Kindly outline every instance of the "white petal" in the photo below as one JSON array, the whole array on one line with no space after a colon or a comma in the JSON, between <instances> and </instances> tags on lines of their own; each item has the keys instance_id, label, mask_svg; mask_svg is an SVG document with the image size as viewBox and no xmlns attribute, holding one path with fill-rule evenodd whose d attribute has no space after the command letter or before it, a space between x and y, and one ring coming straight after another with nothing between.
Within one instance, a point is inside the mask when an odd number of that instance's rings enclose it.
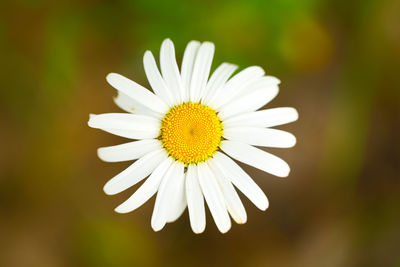
<instances>
[{"instance_id":1,"label":"white petal","mask_svg":"<svg viewBox=\"0 0 400 267\"><path fill-rule=\"evenodd\" d=\"M137 159L152 151L161 149L162 147L161 142L156 139L144 139L146 140L135 141L118 145L99 148L97 151L99 158L107 162L117 162L133 160Z\"/></svg>"},{"instance_id":2,"label":"white petal","mask_svg":"<svg viewBox=\"0 0 400 267\"><path fill-rule=\"evenodd\" d=\"M203 94L201 102L204 104L208 105L210 100L215 96L213 95L219 94L219 90L222 90L224 87L226 82L238 67L238 66L232 64L226 63L222 63L213 73L210 78L208 82L205 90Z\"/></svg>"},{"instance_id":3,"label":"white petal","mask_svg":"<svg viewBox=\"0 0 400 267\"><path fill-rule=\"evenodd\" d=\"M184 89L178 67L175 56L175 52L173 42L169 39L165 39L162 44L160 54L160 64L162 75L166 84L171 92L174 101L172 104L173 106L182 103L186 96L186 92Z\"/></svg>"},{"instance_id":4,"label":"white petal","mask_svg":"<svg viewBox=\"0 0 400 267\"><path fill-rule=\"evenodd\" d=\"M115 211L119 213L127 213L132 211L136 209L142 205L152 197L156 193L158 189L162 179L169 168L173 162L172 158L168 158L162 162L152 173L131 197L117 207Z\"/></svg>"},{"instance_id":5,"label":"white petal","mask_svg":"<svg viewBox=\"0 0 400 267\"><path fill-rule=\"evenodd\" d=\"M210 105L214 107L215 109L219 110L220 107L234 99L241 90L248 85L257 80L265 74L264 70L257 66L252 66L243 70L231 78L226 84L223 89L218 91L210 101Z\"/></svg>"},{"instance_id":6,"label":"white petal","mask_svg":"<svg viewBox=\"0 0 400 267\"><path fill-rule=\"evenodd\" d=\"M293 147L296 142L295 136L290 133L281 130L255 127L242 126L238 127L235 127L224 129L223 133L223 137L230 140L237 141L257 146L272 147L284 148Z\"/></svg>"},{"instance_id":7,"label":"white petal","mask_svg":"<svg viewBox=\"0 0 400 267\"><path fill-rule=\"evenodd\" d=\"M223 120L238 114L254 111L262 107L272 100L278 93L279 89L278 86L270 86L252 92L241 97L234 99L232 102L228 103L221 108L219 114L220 119Z\"/></svg>"},{"instance_id":8,"label":"white petal","mask_svg":"<svg viewBox=\"0 0 400 267\"><path fill-rule=\"evenodd\" d=\"M124 137L134 139L143 139L156 138L159 134L161 124L160 120L153 117L142 115L123 113L107 113L98 115L90 114L88 125L93 128L101 129L107 132Z\"/></svg>"},{"instance_id":9,"label":"white petal","mask_svg":"<svg viewBox=\"0 0 400 267\"><path fill-rule=\"evenodd\" d=\"M170 91L165 83L165 82L160 73L153 55L150 51L146 51L144 55L143 62L146 75L151 86L153 90L156 94L158 96L163 100L170 106L172 106L173 100L172 92Z\"/></svg>"},{"instance_id":10,"label":"white petal","mask_svg":"<svg viewBox=\"0 0 400 267\"><path fill-rule=\"evenodd\" d=\"M186 197L185 195L185 197L183 200L181 199L178 204L179 205L176 205L173 211L170 211L169 216L167 220L167 223L171 223L176 221L177 219L181 217L185 210L187 206Z\"/></svg>"},{"instance_id":11,"label":"white petal","mask_svg":"<svg viewBox=\"0 0 400 267\"><path fill-rule=\"evenodd\" d=\"M184 101L186 102L189 101L190 89L190 82L191 82L194 65L194 64L198 50L200 46L200 42L196 41L190 41L186 47L183 58L181 68L181 76L183 85L186 92Z\"/></svg>"},{"instance_id":12,"label":"white petal","mask_svg":"<svg viewBox=\"0 0 400 267\"><path fill-rule=\"evenodd\" d=\"M169 108L160 98L145 88L129 79L121 75L114 73L109 73L106 78L109 84L119 91L127 95L142 105L156 112L163 114L167 112Z\"/></svg>"},{"instance_id":13,"label":"white petal","mask_svg":"<svg viewBox=\"0 0 400 267\"><path fill-rule=\"evenodd\" d=\"M279 85L281 82L278 78L274 76L266 75L267 76L263 76L272 84Z\"/></svg>"},{"instance_id":14,"label":"white petal","mask_svg":"<svg viewBox=\"0 0 400 267\"><path fill-rule=\"evenodd\" d=\"M289 107L278 107L280 108L275 108L246 113L231 117L223 121L224 129L231 127L243 126L266 127L272 127L276 126L281 125L295 121L299 118L296 109Z\"/></svg>"},{"instance_id":15,"label":"white petal","mask_svg":"<svg viewBox=\"0 0 400 267\"><path fill-rule=\"evenodd\" d=\"M214 174L218 182L224 197L227 208L232 217L236 222L240 224L244 224L247 220L247 215L244 207L237 193L229 179L225 175L218 167L214 161L216 159L212 159L207 162Z\"/></svg>"},{"instance_id":16,"label":"white petal","mask_svg":"<svg viewBox=\"0 0 400 267\"><path fill-rule=\"evenodd\" d=\"M217 152L214 156L214 160L210 161L210 164L212 164L213 168L218 168L224 175L227 178L257 207L262 210L266 210L268 208L269 204L268 200L264 193L248 174L236 163L232 159L220 152Z\"/></svg>"},{"instance_id":17,"label":"white petal","mask_svg":"<svg viewBox=\"0 0 400 267\"><path fill-rule=\"evenodd\" d=\"M204 202L204 198L203 197L198 179L197 171L197 167L194 165L189 165L186 175L186 195L188 208L191 227L194 233L198 234L203 232L205 228L206 222Z\"/></svg>"},{"instance_id":18,"label":"white petal","mask_svg":"<svg viewBox=\"0 0 400 267\"><path fill-rule=\"evenodd\" d=\"M280 80L275 77L271 76L263 76L251 82L247 85L243 87L239 90L237 96L234 98L239 98L247 94L251 93L260 89L271 87L273 88L278 87L279 83L280 85Z\"/></svg>"},{"instance_id":19,"label":"white petal","mask_svg":"<svg viewBox=\"0 0 400 267\"><path fill-rule=\"evenodd\" d=\"M225 233L229 230L231 226L231 222L227 211L225 205L225 201L221 191L212 171L211 171L206 163L201 163L197 165L199 181L200 185L208 206L216 224L218 228L221 233Z\"/></svg>"},{"instance_id":20,"label":"white petal","mask_svg":"<svg viewBox=\"0 0 400 267\"><path fill-rule=\"evenodd\" d=\"M133 113L137 110L138 104L138 102L134 100L125 94L118 91L118 94L114 99L115 104L123 110L129 113Z\"/></svg>"},{"instance_id":21,"label":"white petal","mask_svg":"<svg viewBox=\"0 0 400 267\"><path fill-rule=\"evenodd\" d=\"M184 167L182 163L175 161L168 170L164 176L162 180L158 191L154 208L151 221L151 225L154 231L158 231L162 229L166 224L169 210L170 201L174 192L175 183L174 182L174 178L180 175L183 171Z\"/></svg>"},{"instance_id":22,"label":"white petal","mask_svg":"<svg viewBox=\"0 0 400 267\"><path fill-rule=\"evenodd\" d=\"M139 182L150 174L161 162L167 158L167 154L166 154L164 149L160 149L149 153L144 156L136 161L126 169L114 177L106 183L103 189L105 193L109 195L113 195L123 191Z\"/></svg>"},{"instance_id":23,"label":"white petal","mask_svg":"<svg viewBox=\"0 0 400 267\"><path fill-rule=\"evenodd\" d=\"M213 43L209 42L202 43L196 56L190 86L190 101L195 102L199 102L203 92L205 89L209 75L211 67L215 48Z\"/></svg>"},{"instance_id":24,"label":"white petal","mask_svg":"<svg viewBox=\"0 0 400 267\"><path fill-rule=\"evenodd\" d=\"M186 207L186 203L185 184L185 178L184 169L182 168L180 173L172 179L174 179L174 184L173 193L171 194L171 198L169 201L169 210L167 216L167 223L173 222L177 220L182 214L184 211Z\"/></svg>"},{"instance_id":25,"label":"white petal","mask_svg":"<svg viewBox=\"0 0 400 267\"><path fill-rule=\"evenodd\" d=\"M220 148L226 153L233 158L244 163L264 171L270 173L279 177L286 177L289 175L290 169L287 163L281 159L269 153L259 149L247 144L234 141L223 140L221 144Z\"/></svg>"},{"instance_id":26,"label":"white petal","mask_svg":"<svg viewBox=\"0 0 400 267\"><path fill-rule=\"evenodd\" d=\"M118 91L118 95L117 96L113 98L116 105L118 106L125 111L131 113L144 115L153 117L161 119L163 115L159 113L151 110L141 104L125 94Z\"/></svg>"}]
</instances>

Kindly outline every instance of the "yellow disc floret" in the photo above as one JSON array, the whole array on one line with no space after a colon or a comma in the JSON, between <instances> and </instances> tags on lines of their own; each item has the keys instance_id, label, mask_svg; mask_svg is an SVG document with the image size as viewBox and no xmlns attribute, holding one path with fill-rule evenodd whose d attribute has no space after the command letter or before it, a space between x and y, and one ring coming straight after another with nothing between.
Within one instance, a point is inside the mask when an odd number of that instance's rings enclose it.
<instances>
[{"instance_id":1,"label":"yellow disc floret","mask_svg":"<svg viewBox=\"0 0 400 267\"><path fill-rule=\"evenodd\" d=\"M186 164L195 164L206 160L212 156L216 152L220 145L222 136L222 123L214 110L202 104L189 102L171 108L162 120L160 138L164 147L170 155L175 159Z\"/></svg>"}]
</instances>

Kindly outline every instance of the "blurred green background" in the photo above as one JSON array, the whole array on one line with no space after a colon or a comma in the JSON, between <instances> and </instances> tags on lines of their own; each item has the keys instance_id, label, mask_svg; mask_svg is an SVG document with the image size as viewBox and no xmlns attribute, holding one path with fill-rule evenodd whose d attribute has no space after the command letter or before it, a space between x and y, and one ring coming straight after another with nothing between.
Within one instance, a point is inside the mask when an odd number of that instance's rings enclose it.
<instances>
[{"instance_id":1,"label":"blurred green background","mask_svg":"<svg viewBox=\"0 0 400 267\"><path fill-rule=\"evenodd\" d=\"M399 139L400 111L400 1L392 0L326 0L179 1L175 0L103 1L89 0L83 1L8 0L0 2L0 175L0 266L286 266L400 266L400 145ZM125 215L114 213L113 209L135 191L135 187L115 196L106 196L101 189L106 182L130 163L103 163L96 156L97 147L121 143L126 140L87 127L88 113L120 112L111 99L117 93L105 81L105 75L110 72L120 73L148 87L142 65L142 55L148 48L157 55L163 39L169 37L174 41L179 63L187 42L193 39L215 42L216 52L213 69L224 61L238 64L243 68L250 65L259 65L282 80L281 93L268 107L295 106L301 115L299 121L279 128L294 132L299 142L294 149L268 149L286 160L293 170L287 179L279 179L252 168L244 167L269 197L271 207L265 212L258 211L246 198L242 197L248 213L248 222L244 225L236 225L225 235L219 234L208 212L206 233L194 235L190 228L187 211L176 223L169 224L159 233L152 232L150 221L154 198L135 212Z\"/></svg>"}]
</instances>

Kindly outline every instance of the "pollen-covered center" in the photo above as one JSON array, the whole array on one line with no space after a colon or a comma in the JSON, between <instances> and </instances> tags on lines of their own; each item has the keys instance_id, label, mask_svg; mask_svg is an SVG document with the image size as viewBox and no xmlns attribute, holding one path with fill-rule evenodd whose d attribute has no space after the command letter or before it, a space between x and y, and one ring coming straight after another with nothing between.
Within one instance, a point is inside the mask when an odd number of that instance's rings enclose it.
<instances>
[{"instance_id":1,"label":"pollen-covered center","mask_svg":"<svg viewBox=\"0 0 400 267\"><path fill-rule=\"evenodd\" d=\"M221 142L222 132L222 124L214 110L202 104L189 102L182 104L171 109L165 116L162 121L160 138L164 147L171 156L175 159L186 164L191 164L204 161L211 157L217 150Z\"/></svg>"}]
</instances>

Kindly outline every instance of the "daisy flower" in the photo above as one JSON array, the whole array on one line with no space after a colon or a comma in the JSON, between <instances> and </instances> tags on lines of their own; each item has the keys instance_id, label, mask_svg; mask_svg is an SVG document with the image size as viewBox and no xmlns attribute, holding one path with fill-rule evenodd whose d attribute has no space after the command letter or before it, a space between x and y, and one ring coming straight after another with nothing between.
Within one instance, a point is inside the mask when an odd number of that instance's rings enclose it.
<instances>
[{"instance_id":1,"label":"daisy flower","mask_svg":"<svg viewBox=\"0 0 400 267\"><path fill-rule=\"evenodd\" d=\"M285 161L254 146L287 148L295 145L297 139L291 134L281 130L269 128L298 120L298 114L294 108L286 107L258 110L277 96L279 80L271 76L266 76L264 70L257 66L248 67L231 77L238 66L224 62L210 75L214 49L214 43L193 41L186 46L180 70L176 62L174 46L170 39L165 39L162 44L160 54L160 72L154 57L150 51L145 52L143 62L146 75L153 92L125 77L115 73L108 74L106 78L109 84L119 91L114 103L128 113L109 113L97 115L91 115L88 123L90 127L100 129L115 135L135 140L127 143L98 149L98 157L107 162L136 161L105 184L104 189L106 194L113 195L121 192L146 179L133 195L114 210L119 213L129 213L157 194L151 221L152 228L156 231L160 230L168 223L177 220L187 207L192 230L196 233L203 232L206 224L205 201L219 230L223 234L231 228L230 216L239 224L245 223L247 219L246 211L236 190L241 191L258 209L265 210L270 206L267 197L253 180L233 159L279 177L287 177L291 169Z\"/></svg>"}]
</instances>

